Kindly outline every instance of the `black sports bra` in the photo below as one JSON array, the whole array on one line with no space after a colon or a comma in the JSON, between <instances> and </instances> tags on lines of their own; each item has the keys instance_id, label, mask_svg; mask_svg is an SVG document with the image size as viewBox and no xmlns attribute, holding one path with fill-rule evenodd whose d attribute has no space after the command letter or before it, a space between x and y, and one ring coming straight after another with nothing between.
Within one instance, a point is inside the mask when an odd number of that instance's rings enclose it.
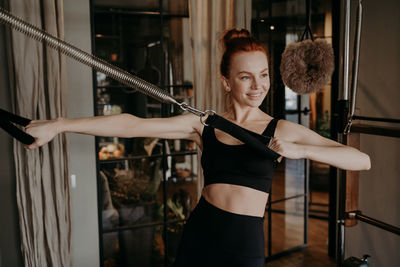
<instances>
[{"instance_id":1,"label":"black sports bra","mask_svg":"<svg viewBox=\"0 0 400 267\"><path fill-rule=\"evenodd\" d=\"M272 182L275 166L275 162L274 158L267 156L262 156L257 153L246 144L234 145L230 145L220 142L216 137L214 128L209 126L205 126L202 133L203 149L201 159L204 177L204 186L216 183L221 183L239 185L245 186L251 188L268 193L270 189ZM273 118L268 124L262 135L273 137L278 120Z\"/></svg>"}]
</instances>

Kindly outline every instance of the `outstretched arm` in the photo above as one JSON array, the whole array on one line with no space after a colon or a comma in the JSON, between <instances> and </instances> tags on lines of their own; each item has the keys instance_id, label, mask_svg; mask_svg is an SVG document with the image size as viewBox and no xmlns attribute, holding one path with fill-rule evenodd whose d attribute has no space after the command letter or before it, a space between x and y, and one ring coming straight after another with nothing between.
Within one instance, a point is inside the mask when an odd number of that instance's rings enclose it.
<instances>
[{"instance_id":1,"label":"outstretched arm","mask_svg":"<svg viewBox=\"0 0 400 267\"><path fill-rule=\"evenodd\" d=\"M328 164L346 170L368 170L371 166L370 159L368 155L352 147L344 145L329 139L321 136L315 132L301 125L287 121L281 120L277 128L275 136L278 136L272 140L269 147L278 153L285 157L295 159L306 158Z\"/></svg>"},{"instance_id":2,"label":"outstretched arm","mask_svg":"<svg viewBox=\"0 0 400 267\"><path fill-rule=\"evenodd\" d=\"M71 119L63 118L59 118L52 120L44 120L32 121L26 128L26 132L37 139L33 144L25 147L31 149L40 147L53 139L55 135L65 132L69 132L92 135L99 136L104 136L130 138L135 137L153 137L171 139L187 139L196 141L199 138L196 130L196 124L198 120L196 116L192 114L187 114L166 118L152 118L146 119L134 116L130 114L120 114L116 115L91 117Z\"/></svg>"}]
</instances>

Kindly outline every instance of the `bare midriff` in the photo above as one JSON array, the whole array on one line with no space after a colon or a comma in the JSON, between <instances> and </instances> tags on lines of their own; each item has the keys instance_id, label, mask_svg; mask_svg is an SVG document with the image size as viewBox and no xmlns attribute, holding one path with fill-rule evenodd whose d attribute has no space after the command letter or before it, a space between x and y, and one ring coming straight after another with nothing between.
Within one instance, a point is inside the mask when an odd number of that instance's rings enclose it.
<instances>
[{"instance_id":1,"label":"bare midriff","mask_svg":"<svg viewBox=\"0 0 400 267\"><path fill-rule=\"evenodd\" d=\"M237 214L253 216L262 217L264 216L265 208L268 198L268 194L264 192L250 188L238 185L217 183L215 184L210 184L203 188L202 192L202 196L210 203L216 207L229 212Z\"/></svg>"}]
</instances>

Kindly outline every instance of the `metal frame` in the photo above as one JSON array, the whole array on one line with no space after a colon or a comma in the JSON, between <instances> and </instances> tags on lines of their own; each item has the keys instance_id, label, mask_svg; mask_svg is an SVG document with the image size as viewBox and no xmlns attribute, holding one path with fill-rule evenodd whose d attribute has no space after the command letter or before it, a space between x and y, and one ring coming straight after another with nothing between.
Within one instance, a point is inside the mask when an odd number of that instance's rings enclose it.
<instances>
[{"instance_id":1,"label":"metal frame","mask_svg":"<svg viewBox=\"0 0 400 267\"><path fill-rule=\"evenodd\" d=\"M356 31L354 51L355 57L353 64L352 96L349 110L348 91L348 79L349 75L348 64L348 60L350 36L350 12L351 14L350 0L344 0L340 2L346 1L344 10L345 16L344 29L345 27L344 45L343 94L338 102L339 106L338 114L339 118L339 141L343 144L351 128L353 132L371 134L379 136L385 136L400 137L400 129L372 125L358 124L352 126L352 119L373 121L377 121L395 123L400 123L399 119L382 118L359 116L354 116L357 85L358 67L360 43L362 12L362 5L361 0L358 1ZM344 238L345 232L345 219L356 219L395 234L400 235L400 228L367 216L360 211L345 212L346 192L346 172L341 169L338 173L338 192L339 196L338 200L337 237L337 266L342 266L344 259L344 254L345 242Z\"/></svg>"},{"instance_id":2,"label":"metal frame","mask_svg":"<svg viewBox=\"0 0 400 267\"><path fill-rule=\"evenodd\" d=\"M163 226L163 237L165 241L164 252L164 265L165 267L169 266L168 243L168 235L167 226L173 224L186 221L186 219L180 220L168 220L167 211L167 205L164 205L163 216L163 221L146 223L128 226L118 227L114 229L103 230L101 207L102 205L102 201L101 197L102 191L101 184L98 178L97 183L98 220L99 236L99 244L100 266L104 266L103 239L103 233L118 232L148 227ZM140 158L162 158L163 177L162 179L163 201L167 203L167 192L168 180L166 176L166 172L168 168L167 158L171 156L186 155L192 155L198 153L194 151L166 153L166 139L164 139L162 143L162 154L147 156L148 155L130 157L126 158L105 160L100 160L96 157L96 168L97 178L99 175L101 165L106 164L123 162ZM127 14L145 16L160 17L160 25L163 25L165 17L169 18L176 17L180 18L189 16L182 14L164 14L162 8L163 0L159 0L159 6L160 12L129 11L125 11L116 9L110 11L119 14ZM94 15L98 10L93 8L93 0L90 0L90 6L91 36L95 35ZM165 76L164 75L166 68L165 63L161 67L161 83L165 86L160 86L164 90L171 87L177 87L173 85L165 85ZM161 103L161 117L170 116L170 104ZM96 71L93 71L93 85L94 89L97 87ZM163 47L164 37L161 30L160 43L161 47ZM92 38L92 50L95 51L95 38ZM96 99L96 91L93 90L93 99ZM93 106L96 113L97 108L95 100ZM95 140L96 145L99 142L99 138L97 136ZM98 146L95 145L96 155L98 154ZM164 63L166 60L166 55L164 55L163 59ZM184 87L184 85L180 86L178 87Z\"/></svg>"},{"instance_id":3,"label":"metal frame","mask_svg":"<svg viewBox=\"0 0 400 267\"><path fill-rule=\"evenodd\" d=\"M329 173L329 216L328 245L328 253L329 257L336 257L337 229L336 219L337 217L337 199L338 195L337 186L337 168L331 166ZM335 68L332 78L331 89L331 128L330 135L332 140L337 140L338 136L338 130L337 126L340 119L338 112L337 112L341 102L337 101L339 93L339 68ZM332 1L332 39L335 61L335 66L341 66L340 50L341 14L341 7L342 9L341 1Z\"/></svg>"},{"instance_id":4,"label":"metal frame","mask_svg":"<svg viewBox=\"0 0 400 267\"><path fill-rule=\"evenodd\" d=\"M384 118L375 117L361 116L360 116L355 115L351 117L355 120L359 120L376 121L384 122L395 123L400 123L400 119Z\"/></svg>"}]
</instances>

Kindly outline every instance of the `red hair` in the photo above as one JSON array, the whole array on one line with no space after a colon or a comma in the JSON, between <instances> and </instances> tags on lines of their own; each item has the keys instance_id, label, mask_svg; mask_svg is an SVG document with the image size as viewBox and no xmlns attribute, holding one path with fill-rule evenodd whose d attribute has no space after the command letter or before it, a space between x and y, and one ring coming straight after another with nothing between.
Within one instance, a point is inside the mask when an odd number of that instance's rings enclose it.
<instances>
[{"instance_id":1,"label":"red hair","mask_svg":"<svg viewBox=\"0 0 400 267\"><path fill-rule=\"evenodd\" d=\"M223 76L228 78L229 74L230 67L230 63L233 55L237 53L242 52L261 51L267 55L266 51L259 41L252 37L248 30L244 29L234 28L233 29L227 30L223 36L220 40L222 44L224 49L224 53L222 57L220 67L220 71Z\"/></svg>"}]
</instances>

